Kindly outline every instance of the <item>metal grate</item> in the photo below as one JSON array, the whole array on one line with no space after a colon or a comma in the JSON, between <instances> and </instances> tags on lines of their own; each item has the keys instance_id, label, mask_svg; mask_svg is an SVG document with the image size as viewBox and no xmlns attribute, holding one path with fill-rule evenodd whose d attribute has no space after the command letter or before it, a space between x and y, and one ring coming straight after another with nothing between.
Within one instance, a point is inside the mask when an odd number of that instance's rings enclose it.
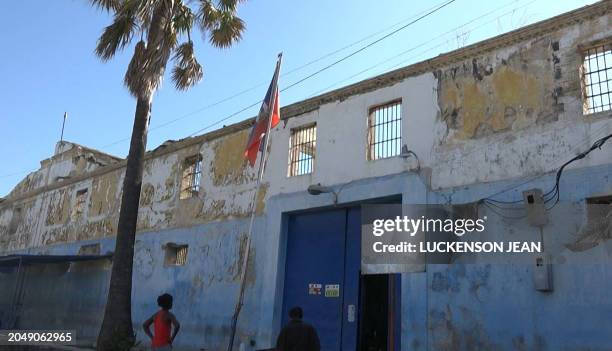
<instances>
[{"instance_id":1,"label":"metal grate","mask_svg":"<svg viewBox=\"0 0 612 351\"><path fill-rule=\"evenodd\" d=\"M400 154L401 148L401 101L394 101L383 105L375 107L370 110L368 121L368 160L374 160L396 156Z\"/></svg>"},{"instance_id":2,"label":"metal grate","mask_svg":"<svg viewBox=\"0 0 612 351\"><path fill-rule=\"evenodd\" d=\"M187 261L188 245L179 245L172 243L168 243L165 247L166 255L165 253L165 258L164 262L165 266L180 266L185 265Z\"/></svg>"},{"instance_id":3,"label":"metal grate","mask_svg":"<svg viewBox=\"0 0 612 351\"><path fill-rule=\"evenodd\" d=\"M316 149L316 125L313 125L297 128L291 130L289 155L288 176L295 176L313 173L314 162Z\"/></svg>"},{"instance_id":4,"label":"metal grate","mask_svg":"<svg viewBox=\"0 0 612 351\"><path fill-rule=\"evenodd\" d=\"M609 43L591 48L584 51L583 71L584 89L584 114L590 114L605 111L612 109L612 47Z\"/></svg>"},{"instance_id":5,"label":"metal grate","mask_svg":"<svg viewBox=\"0 0 612 351\"><path fill-rule=\"evenodd\" d=\"M181 188L180 199L184 199L195 196L199 193L201 174L201 169L202 159L200 155L199 155L188 158L185 162L181 184Z\"/></svg>"},{"instance_id":6,"label":"metal grate","mask_svg":"<svg viewBox=\"0 0 612 351\"><path fill-rule=\"evenodd\" d=\"M176 265L185 265L187 260L188 247L186 246L180 246L182 247L178 247L176 251Z\"/></svg>"}]
</instances>

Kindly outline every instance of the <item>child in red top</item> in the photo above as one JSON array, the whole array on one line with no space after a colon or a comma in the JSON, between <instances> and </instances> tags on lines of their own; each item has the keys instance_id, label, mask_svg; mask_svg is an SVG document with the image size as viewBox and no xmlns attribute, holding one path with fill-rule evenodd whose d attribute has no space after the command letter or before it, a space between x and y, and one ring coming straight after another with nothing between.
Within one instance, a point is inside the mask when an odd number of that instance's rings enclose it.
<instances>
[{"instance_id":1,"label":"child in red top","mask_svg":"<svg viewBox=\"0 0 612 351\"><path fill-rule=\"evenodd\" d=\"M166 293L158 297L157 301L158 305L161 309L144 322L143 325L144 332L152 339L152 350L170 350L172 343L176 336L180 328L180 324L174 315L169 311L172 307L173 301L173 297L169 294ZM151 335L150 326L152 323L154 326L154 333ZM171 333L172 326L174 326L173 332Z\"/></svg>"}]
</instances>

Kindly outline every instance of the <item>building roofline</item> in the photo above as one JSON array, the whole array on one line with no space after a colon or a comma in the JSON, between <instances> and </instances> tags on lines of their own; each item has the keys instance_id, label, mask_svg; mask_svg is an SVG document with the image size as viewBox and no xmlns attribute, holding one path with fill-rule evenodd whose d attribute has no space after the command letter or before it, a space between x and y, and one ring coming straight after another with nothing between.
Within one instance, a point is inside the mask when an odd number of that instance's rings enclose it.
<instances>
[{"instance_id":1,"label":"building roofline","mask_svg":"<svg viewBox=\"0 0 612 351\"><path fill-rule=\"evenodd\" d=\"M586 6L513 30L425 60L342 87L289 105L281 109L281 117L290 118L316 109L321 105L336 101L345 99L351 96L361 94L394 84L409 77L433 71L442 67L465 60L466 58L479 56L497 49L535 38L557 30L610 12L612 5L612 0L603 0L594 4Z\"/></svg>"},{"instance_id":2,"label":"building roofline","mask_svg":"<svg viewBox=\"0 0 612 351\"><path fill-rule=\"evenodd\" d=\"M336 89L316 96L281 107L281 118L286 119L301 115L317 109L322 105L337 101L344 100L352 96L361 94L392 85L409 77L433 71L442 67L465 60L470 57L479 56L497 49L535 38L562 28L608 13L612 10L612 0L603 0L594 4L586 6L513 30L431 58ZM180 140L176 143L185 143L184 148L205 140L220 137L251 126L254 122L256 117L252 117L211 132L194 137Z\"/></svg>"},{"instance_id":3,"label":"building roofline","mask_svg":"<svg viewBox=\"0 0 612 351\"><path fill-rule=\"evenodd\" d=\"M119 157L87 146L75 142L64 140L62 140L58 142L58 146L60 143L65 144L70 144L78 148L81 148L84 152L96 154L103 157L106 157L116 162L119 161L123 160L124 158ZM50 157L51 158L52 158L60 154L56 154Z\"/></svg>"}]
</instances>

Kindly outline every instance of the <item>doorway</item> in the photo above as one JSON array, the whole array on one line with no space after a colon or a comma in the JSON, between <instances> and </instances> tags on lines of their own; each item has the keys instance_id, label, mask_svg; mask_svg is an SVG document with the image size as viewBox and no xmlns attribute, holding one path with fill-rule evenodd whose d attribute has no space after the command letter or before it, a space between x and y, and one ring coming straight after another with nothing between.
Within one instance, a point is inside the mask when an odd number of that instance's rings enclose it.
<instances>
[{"instance_id":1,"label":"doorway","mask_svg":"<svg viewBox=\"0 0 612 351\"><path fill-rule=\"evenodd\" d=\"M376 275L367 275L362 277L361 282L361 301L360 306L361 314L359 332L359 350L364 351L387 351L388 317L388 275L380 274Z\"/></svg>"},{"instance_id":2,"label":"doorway","mask_svg":"<svg viewBox=\"0 0 612 351\"><path fill-rule=\"evenodd\" d=\"M360 316L358 338L358 351L383 351L398 350L399 340L399 320L395 317L399 315L399 290L397 284L400 276L393 274L374 274L370 275L362 275L360 287Z\"/></svg>"},{"instance_id":3,"label":"doorway","mask_svg":"<svg viewBox=\"0 0 612 351\"><path fill-rule=\"evenodd\" d=\"M288 310L295 306L301 306L304 312L304 321L312 325L317 330L323 351L399 351L399 276L394 274L372 275L361 275L361 215L359 206L290 215L289 220L287 242L283 299L282 324L288 323Z\"/></svg>"}]
</instances>

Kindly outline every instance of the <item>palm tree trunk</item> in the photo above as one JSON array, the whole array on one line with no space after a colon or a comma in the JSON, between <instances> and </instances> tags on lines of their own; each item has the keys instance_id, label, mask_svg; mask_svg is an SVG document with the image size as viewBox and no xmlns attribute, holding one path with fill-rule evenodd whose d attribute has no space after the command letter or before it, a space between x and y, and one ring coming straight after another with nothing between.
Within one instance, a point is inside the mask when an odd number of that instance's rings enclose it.
<instances>
[{"instance_id":1,"label":"palm tree trunk","mask_svg":"<svg viewBox=\"0 0 612 351\"><path fill-rule=\"evenodd\" d=\"M135 340L132 323L131 314L132 275L135 238L138 212L148 128L151 110L151 96L138 98L125 174L114 255L108 297L103 321L97 344L98 351L123 350L128 350L133 344Z\"/></svg>"}]
</instances>

